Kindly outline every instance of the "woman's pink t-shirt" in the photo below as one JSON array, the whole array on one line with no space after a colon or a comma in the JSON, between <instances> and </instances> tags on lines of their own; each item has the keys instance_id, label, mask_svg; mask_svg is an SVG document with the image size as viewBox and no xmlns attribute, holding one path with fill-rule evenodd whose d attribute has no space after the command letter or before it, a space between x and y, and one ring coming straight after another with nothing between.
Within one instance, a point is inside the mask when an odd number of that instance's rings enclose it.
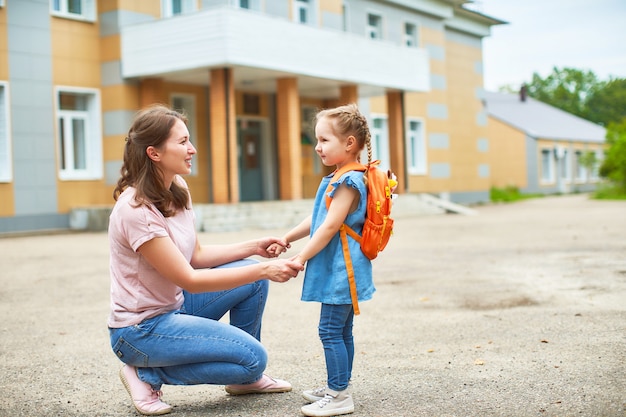
<instances>
[{"instance_id":1,"label":"woman's pink t-shirt","mask_svg":"<svg viewBox=\"0 0 626 417\"><path fill-rule=\"evenodd\" d=\"M154 205L137 204L134 199L136 190L129 186L119 197L110 216L108 234L110 247L111 307L108 326L112 328L118 328L137 324L148 318L180 308L183 302L183 290L159 274L137 251L140 246L151 239L161 237L170 237L188 261L191 259L196 242L196 234L194 226L194 213L192 209L181 211L174 216L165 218Z\"/></svg>"}]
</instances>

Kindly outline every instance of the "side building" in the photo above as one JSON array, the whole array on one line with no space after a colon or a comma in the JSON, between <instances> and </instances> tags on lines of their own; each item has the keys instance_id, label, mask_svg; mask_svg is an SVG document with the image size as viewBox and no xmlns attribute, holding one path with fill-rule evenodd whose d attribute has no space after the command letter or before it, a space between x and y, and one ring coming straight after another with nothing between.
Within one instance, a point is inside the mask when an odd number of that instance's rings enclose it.
<instances>
[{"instance_id":1,"label":"side building","mask_svg":"<svg viewBox=\"0 0 626 417\"><path fill-rule=\"evenodd\" d=\"M137 110L152 103L161 102L188 113L190 133L199 152L188 180L196 204L231 204L256 201L298 200L312 198L321 177L329 172L315 154L311 119L318 109L356 101L370 122L375 157L398 174L402 193L440 193L459 203L488 202L493 170L487 114L483 106L482 39L490 34L490 27L505 22L468 9L464 0L152 0L0 0L0 233L70 228L70 213L80 207L111 207L113 188L118 178L126 133Z\"/></svg>"},{"instance_id":2,"label":"side building","mask_svg":"<svg viewBox=\"0 0 626 417\"><path fill-rule=\"evenodd\" d=\"M594 191L600 180L598 170L604 156L606 145L606 128L536 100L527 96L526 91L521 89L519 95L503 93L486 92L484 96L485 106L489 119L488 125L491 148L489 153L493 159L490 161L492 183L494 187L514 187L527 194L550 194Z\"/></svg>"}]
</instances>

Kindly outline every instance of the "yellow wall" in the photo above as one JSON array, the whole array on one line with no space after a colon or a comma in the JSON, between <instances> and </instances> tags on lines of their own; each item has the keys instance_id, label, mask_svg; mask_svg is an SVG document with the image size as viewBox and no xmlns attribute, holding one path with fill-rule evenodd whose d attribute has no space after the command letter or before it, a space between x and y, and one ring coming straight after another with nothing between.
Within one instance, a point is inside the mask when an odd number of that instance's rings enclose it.
<instances>
[{"instance_id":1,"label":"yellow wall","mask_svg":"<svg viewBox=\"0 0 626 417\"><path fill-rule=\"evenodd\" d=\"M7 18L6 7L0 9L0 80L8 80L9 76L8 55L8 37Z\"/></svg>"},{"instance_id":2,"label":"yellow wall","mask_svg":"<svg viewBox=\"0 0 626 417\"><path fill-rule=\"evenodd\" d=\"M6 11L6 8L0 8L0 81L8 81L9 76L8 57L7 30ZM0 216L10 216L14 215L14 203L13 182L9 183L0 183Z\"/></svg>"},{"instance_id":3,"label":"yellow wall","mask_svg":"<svg viewBox=\"0 0 626 417\"><path fill-rule=\"evenodd\" d=\"M443 48L445 52L445 60L430 59L430 72L434 75L444 76L446 81L446 90L433 89L424 93L405 93L405 118L420 118L424 122L425 140L428 145L428 133L444 133L449 135L449 147L445 149L430 149L427 144L427 169L430 171L430 165L440 163L450 165L450 178L431 178L429 172L425 175L411 175L408 180L408 192L451 192L484 191L489 189L489 178L479 178L478 165L490 163L488 153L478 152L477 138L487 138L487 126L477 126L477 116L483 110L482 105L475 92L483 85L482 74L476 72L475 64L482 61L482 52L480 48L466 44L447 40L444 31L432 28L420 27L421 48L429 44ZM428 104L438 104L447 105L448 119L427 118Z\"/></svg>"},{"instance_id":4,"label":"yellow wall","mask_svg":"<svg viewBox=\"0 0 626 417\"><path fill-rule=\"evenodd\" d=\"M478 139L487 137L487 126L477 126L477 117L483 109L482 103L477 96L477 89L483 86L482 75L475 71L475 62L482 62L482 53L480 48L473 47L465 44L446 41L446 62L447 98L449 117L451 177L448 182L448 190L452 192L459 191L484 191L490 188L490 178L479 178L478 165L488 163L488 153L478 151Z\"/></svg>"},{"instance_id":5,"label":"yellow wall","mask_svg":"<svg viewBox=\"0 0 626 417\"><path fill-rule=\"evenodd\" d=\"M98 24L67 19L51 17L51 35L53 79L53 85L99 89L101 84L100 71L100 41ZM103 179L91 181L65 181L57 180L58 202L58 213L68 213L73 207L108 204L110 200L110 193L106 193ZM54 142L58 144L57 137Z\"/></svg>"},{"instance_id":6,"label":"yellow wall","mask_svg":"<svg viewBox=\"0 0 626 417\"><path fill-rule=\"evenodd\" d=\"M502 188L509 186L514 186L518 188L524 188L528 186L527 179L527 159L525 142L526 135L522 132L494 118L489 118L488 123L489 153L490 157L489 162L491 169L491 186ZM540 155L536 155L538 161L542 160Z\"/></svg>"},{"instance_id":7,"label":"yellow wall","mask_svg":"<svg viewBox=\"0 0 626 417\"><path fill-rule=\"evenodd\" d=\"M156 18L160 18L161 14L160 1L132 0L98 0L98 12L101 13L114 11L119 9L120 10L130 11L143 14L151 15Z\"/></svg>"}]
</instances>

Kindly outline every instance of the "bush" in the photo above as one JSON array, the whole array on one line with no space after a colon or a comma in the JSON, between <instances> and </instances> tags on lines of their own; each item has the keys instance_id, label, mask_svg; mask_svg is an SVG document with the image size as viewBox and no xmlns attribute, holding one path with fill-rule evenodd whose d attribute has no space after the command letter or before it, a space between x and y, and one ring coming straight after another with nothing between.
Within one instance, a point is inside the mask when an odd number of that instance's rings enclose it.
<instances>
[{"instance_id":1,"label":"bush","mask_svg":"<svg viewBox=\"0 0 626 417\"><path fill-rule=\"evenodd\" d=\"M592 195L592 198L596 199L611 200L626 200L626 191L619 187L614 184L608 184L599 187Z\"/></svg>"},{"instance_id":2,"label":"bush","mask_svg":"<svg viewBox=\"0 0 626 417\"><path fill-rule=\"evenodd\" d=\"M530 198L541 197L544 195L540 194L522 194L517 187L513 186L508 186L504 188L491 187L490 192L490 198L492 202L512 202L526 199Z\"/></svg>"}]
</instances>

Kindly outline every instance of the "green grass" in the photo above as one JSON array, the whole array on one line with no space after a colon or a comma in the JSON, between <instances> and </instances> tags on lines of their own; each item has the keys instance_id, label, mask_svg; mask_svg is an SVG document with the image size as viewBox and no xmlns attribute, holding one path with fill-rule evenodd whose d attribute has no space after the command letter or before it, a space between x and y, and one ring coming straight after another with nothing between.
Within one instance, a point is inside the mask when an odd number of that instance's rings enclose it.
<instances>
[{"instance_id":1,"label":"green grass","mask_svg":"<svg viewBox=\"0 0 626 417\"><path fill-rule=\"evenodd\" d=\"M490 198L492 202L513 202L527 199L532 198L543 197L543 194L525 194L521 193L517 187L510 186L503 188L492 187L490 190Z\"/></svg>"},{"instance_id":2,"label":"green grass","mask_svg":"<svg viewBox=\"0 0 626 417\"><path fill-rule=\"evenodd\" d=\"M600 187L590 196L594 199L605 200L626 200L626 189L613 184L607 184Z\"/></svg>"}]
</instances>

